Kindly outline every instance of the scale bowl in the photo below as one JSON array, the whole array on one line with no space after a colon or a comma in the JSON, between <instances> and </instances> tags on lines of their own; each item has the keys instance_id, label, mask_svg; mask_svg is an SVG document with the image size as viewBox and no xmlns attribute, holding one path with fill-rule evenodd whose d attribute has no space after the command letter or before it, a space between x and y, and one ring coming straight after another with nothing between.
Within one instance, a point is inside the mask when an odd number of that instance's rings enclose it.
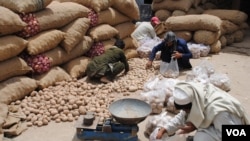
<instances>
[{"instance_id":1,"label":"scale bowl","mask_svg":"<svg viewBox=\"0 0 250 141\"><path fill-rule=\"evenodd\" d=\"M109 111L113 117L116 121L122 124L137 124L144 120L152 111L151 106L147 103L138 99L128 98L124 98L126 99L122 99L112 102L109 107Z\"/></svg>"}]
</instances>

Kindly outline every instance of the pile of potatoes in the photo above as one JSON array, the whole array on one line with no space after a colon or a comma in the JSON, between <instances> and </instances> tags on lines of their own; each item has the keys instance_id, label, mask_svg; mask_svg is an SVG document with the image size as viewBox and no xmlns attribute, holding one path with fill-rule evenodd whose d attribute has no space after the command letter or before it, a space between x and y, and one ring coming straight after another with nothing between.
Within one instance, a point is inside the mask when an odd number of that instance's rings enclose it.
<instances>
[{"instance_id":1,"label":"pile of potatoes","mask_svg":"<svg viewBox=\"0 0 250 141\"><path fill-rule=\"evenodd\" d=\"M154 74L154 70L145 70L145 66L146 60L135 58L129 60L130 70L127 75L122 76L117 78L114 82L106 84L100 83L91 83L87 81L84 78L79 80L75 79L68 81L57 82L55 86L51 86L47 88L40 90L31 92L30 95L25 97L24 99L13 102L10 104L13 105L20 106L22 110L26 116L27 126L43 126L49 124L50 121L54 121L58 123L63 122L71 122L78 119L79 115L84 115L90 111L95 113L95 115L100 117L100 124L107 118L112 117L108 110L108 107L110 103L122 97L129 96L137 93L135 92L142 89L145 81Z\"/></svg>"}]
</instances>

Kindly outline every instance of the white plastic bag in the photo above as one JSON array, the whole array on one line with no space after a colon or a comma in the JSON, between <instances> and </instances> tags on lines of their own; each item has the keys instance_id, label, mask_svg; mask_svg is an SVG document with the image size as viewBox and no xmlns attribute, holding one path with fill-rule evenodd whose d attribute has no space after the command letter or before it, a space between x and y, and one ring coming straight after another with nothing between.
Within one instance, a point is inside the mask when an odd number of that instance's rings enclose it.
<instances>
[{"instance_id":1,"label":"white plastic bag","mask_svg":"<svg viewBox=\"0 0 250 141\"><path fill-rule=\"evenodd\" d=\"M156 127L154 131L150 134L149 141L168 141L166 140L170 137L166 134L164 134L162 138L163 139L156 139L156 137L158 133L158 132L160 129L160 127Z\"/></svg>"},{"instance_id":2,"label":"white plastic bag","mask_svg":"<svg viewBox=\"0 0 250 141\"><path fill-rule=\"evenodd\" d=\"M179 69L177 59L171 58L171 60L166 70L162 75L165 77L170 78L177 78L179 75Z\"/></svg>"}]
</instances>

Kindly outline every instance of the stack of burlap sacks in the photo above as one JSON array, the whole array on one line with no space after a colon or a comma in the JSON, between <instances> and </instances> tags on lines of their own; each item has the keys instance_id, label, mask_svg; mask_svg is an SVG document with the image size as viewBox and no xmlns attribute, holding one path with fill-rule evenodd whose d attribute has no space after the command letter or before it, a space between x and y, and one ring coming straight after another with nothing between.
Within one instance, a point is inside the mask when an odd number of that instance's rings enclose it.
<instances>
[{"instance_id":1,"label":"stack of burlap sacks","mask_svg":"<svg viewBox=\"0 0 250 141\"><path fill-rule=\"evenodd\" d=\"M238 10L219 9L212 3L206 1L208 0L153 0L152 9L157 17L163 22L161 26L157 29L157 34L162 37L166 31L172 30L174 32L180 37L184 38L187 41L194 42L198 44L202 44L209 45L211 48L210 53L219 53L222 48L235 42L241 42L243 39L245 34L244 32L248 27L246 21L248 17L246 13Z\"/></svg>"},{"instance_id":2,"label":"stack of burlap sacks","mask_svg":"<svg viewBox=\"0 0 250 141\"><path fill-rule=\"evenodd\" d=\"M134 0L107 0L103 1L95 0L48 0L38 1L28 0L15 2L13 1L0 0L0 10L1 14L0 21L0 93L0 141L3 136L3 132L2 128L8 115L8 104L14 101L19 100L29 95L32 91L46 88L53 85L57 82L62 81L67 81L73 78L80 78L85 75L86 67L91 58L87 57L86 54L95 42L103 42L106 50L113 45L115 40L114 37L118 36L125 41L126 45L125 50L127 58L137 57L137 53L130 36L136 26L130 21L139 19L139 8ZM50 70L42 74L33 74L32 69L20 55L25 51L30 55L36 55L43 54L49 58L51 62ZM19 14L33 15L37 19L31 23L25 23ZM98 16L98 23L93 26L88 15L93 9ZM18 36L24 31L29 30L36 34L28 34L24 37ZM29 26L33 24L39 24L39 29L37 33ZM16 130L16 134L22 133Z\"/></svg>"}]
</instances>

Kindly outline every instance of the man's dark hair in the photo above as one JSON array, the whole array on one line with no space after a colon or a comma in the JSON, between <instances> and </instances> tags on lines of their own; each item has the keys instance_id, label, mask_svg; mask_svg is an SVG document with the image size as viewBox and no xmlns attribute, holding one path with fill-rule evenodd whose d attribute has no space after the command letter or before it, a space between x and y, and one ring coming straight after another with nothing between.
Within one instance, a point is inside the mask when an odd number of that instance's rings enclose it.
<instances>
[{"instance_id":1,"label":"man's dark hair","mask_svg":"<svg viewBox=\"0 0 250 141\"><path fill-rule=\"evenodd\" d=\"M124 49L125 45L124 41L121 39L116 39L115 44L114 42L114 46L115 46L121 49Z\"/></svg>"}]
</instances>

